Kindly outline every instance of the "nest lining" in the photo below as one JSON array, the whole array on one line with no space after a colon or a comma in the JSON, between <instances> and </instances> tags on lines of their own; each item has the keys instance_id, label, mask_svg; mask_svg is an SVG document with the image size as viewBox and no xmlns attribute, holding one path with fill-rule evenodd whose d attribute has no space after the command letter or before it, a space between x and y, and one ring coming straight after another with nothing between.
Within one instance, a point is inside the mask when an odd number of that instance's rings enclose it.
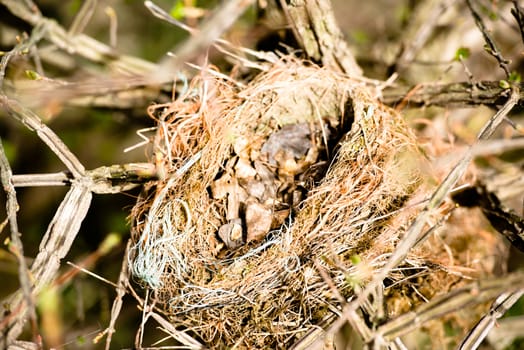
<instances>
[{"instance_id":1,"label":"nest lining","mask_svg":"<svg viewBox=\"0 0 524 350\"><path fill-rule=\"evenodd\" d=\"M230 83L203 73L194 80L186 93L170 104L153 106L149 112L158 122L158 132L154 144L154 159L165 178L152 185L148 193L134 208L134 245L130 257L133 275L154 292L155 301L174 324L193 334L208 345L259 347L287 347L313 326L322 322L336 309L338 303L329 286L319 273L320 268L329 276L343 297L348 298L383 265L402 233L405 225L417 212L416 206L405 210L407 202L422 190L420 164L423 160L417 149L416 140L397 113L377 102L361 83L331 71L287 58L262 74L241 91ZM420 248L405 261L407 267L426 268L428 253ZM405 272L390 275L392 281L405 278ZM352 263L357 255L362 261L358 264Z\"/></svg>"}]
</instances>

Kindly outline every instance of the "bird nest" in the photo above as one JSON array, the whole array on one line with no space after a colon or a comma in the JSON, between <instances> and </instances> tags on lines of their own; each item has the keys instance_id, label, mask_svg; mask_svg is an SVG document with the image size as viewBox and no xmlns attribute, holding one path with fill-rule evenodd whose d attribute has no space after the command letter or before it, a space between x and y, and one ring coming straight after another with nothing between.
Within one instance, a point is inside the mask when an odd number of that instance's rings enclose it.
<instances>
[{"instance_id":1,"label":"bird nest","mask_svg":"<svg viewBox=\"0 0 524 350\"><path fill-rule=\"evenodd\" d=\"M397 112L379 103L362 82L320 67L288 58L278 62L245 86L208 69L196 77L179 97L171 103L150 106L149 115L158 122L152 152L160 178L145 190L132 212L132 248L129 256L133 277L151 290L155 303L175 326L208 345L258 347L289 347L309 330L325 321L338 310L341 297L347 300L372 278L374 271L383 267L419 207L413 204L427 194L422 165L425 161L413 135ZM402 267L389 275L391 313L403 312L401 298L407 298L412 306L417 298L402 292L402 281L424 270L430 285L450 286L454 280L430 271L444 271L441 258L450 252L434 242L433 254L423 246L410 252Z\"/></svg>"}]
</instances>

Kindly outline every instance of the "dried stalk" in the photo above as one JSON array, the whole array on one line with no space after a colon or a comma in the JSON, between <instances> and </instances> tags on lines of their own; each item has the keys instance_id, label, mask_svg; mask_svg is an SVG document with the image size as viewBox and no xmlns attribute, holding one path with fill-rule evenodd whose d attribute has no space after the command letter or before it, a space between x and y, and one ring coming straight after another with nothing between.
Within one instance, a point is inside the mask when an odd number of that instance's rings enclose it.
<instances>
[{"instance_id":1,"label":"dried stalk","mask_svg":"<svg viewBox=\"0 0 524 350\"><path fill-rule=\"evenodd\" d=\"M502 317L524 294L524 288L514 292L509 292L513 289L512 286L506 286L506 288L501 290L502 293L496 298L488 312L467 335L462 342L459 347L460 350L474 349L478 348L482 341L485 339L489 332L495 325L498 319Z\"/></svg>"},{"instance_id":2,"label":"dried stalk","mask_svg":"<svg viewBox=\"0 0 524 350\"><path fill-rule=\"evenodd\" d=\"M17 216L18 206L16 196L16 192L12 183L12 172L0 139L0 175L3 188L6 193L7 197L6 209L10 225L11 235L11 252L17 257L19 272L19 278L21 287L21 291L23 300L27 306L31 327L33 339L36 343L38 333L37 318L35 304L31 289L31 278L27 264L25 259L23 246L18 228ZM0 339L0 345L6 345Z\"/></svg>"},{"instance_id":3,"label":"dried stalk","mask_svg":"<svg viewBox=\"0 0 524 350\"><path fill-rule=\"evenodd\" d=\"M114 68L118 71L138 75L148 74L156 69L155 64L139 58L118 54L113 48L90 37L84 34L73 35L55 21L45 17L35 8L30 8L22 2L17 0L0 0L0 1L11 13L29 23L35 28L40 27L45 28L45 38L50 41L58 47L71 54L75 54L94 62L102 63ZM103 84L98 85L103 87Z\"/></svg>"},{"instance_id":4,"label":"dried stalk","mask_svg":"<svg viewBox=\"0 0 524 350\"><path fill-rule=\"evenodd\" d=\"M504 292L506 297L513 296L512 301L515 302L514 296L522 295L522 292L509 293L524 288L524 272L516 272L506 276L482 280L470 284L433 299L427 303L422 305L413 311L405 314L379 327L375 332L375 337L391 341L395 338L406 334L413 330L421 327L424 323L442 316L469 306L479 304L497 297ZM487 318L493 325L497 316L499 317L503 314L499 314L496 316ZM492 310L496 310L501 305L500 301ZM472 349L471 344L467 347L464 347L460 349Z\"/></svg>"}]
</instances>

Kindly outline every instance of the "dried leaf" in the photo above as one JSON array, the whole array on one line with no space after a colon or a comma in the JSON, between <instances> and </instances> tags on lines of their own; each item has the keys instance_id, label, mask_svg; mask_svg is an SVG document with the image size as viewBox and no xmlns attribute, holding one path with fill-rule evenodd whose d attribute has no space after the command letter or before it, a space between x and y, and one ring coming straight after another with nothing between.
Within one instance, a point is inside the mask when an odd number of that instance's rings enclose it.
<instances>
[{"instance_id":1,"label":"dried leaf","mask_svg":"<svg viewBox=\"0 0 524 350\"><path fill-rule=\"evenodd\" d=\"M247 179L254 178L257 173L256 171L251 165L250 161L244 158L240 158L235 166L235 174L237 178L242 179Z\"/></svg>"},{"instance_id":2,"label":"dried leaf","mask_svg":"<svg viewBox=\"0 0 524 350\"><path fill-rule=\"evenodd\" d=\"M270 230L273 219L272 210L266 206L260 203L253 198L249 198L246 204L245 218L247 229L247 234L246 241L248 242L252 241L259 240L265 237Z\"/></svg>"},{"instance_id":3,"label":"dried leaf","mask_svg":"<svg viewBox=\"0 0 524 350\"><path fill-rule=\"evenodd\" d=\"M232 188L233 186L231 182L232 181L232 177L228 174L226 173L212 183L210 187L211 188L211 192L214 199L221 199L225 198L228 194L228 193L232 192Z\"/></svg>"},{"instance_id":4,"label":"dried leaf","mask_svg":"<svg viewBox=\"0 0 524 350\"><path fill-rule=\"evenodd\" d=\"M229 249L234 249L240 247L243 243L243 236L241 223L241 219L233 219L229 223L222 225L219 229L218 234L219 236Z\"/></svg>"}]
</instances>

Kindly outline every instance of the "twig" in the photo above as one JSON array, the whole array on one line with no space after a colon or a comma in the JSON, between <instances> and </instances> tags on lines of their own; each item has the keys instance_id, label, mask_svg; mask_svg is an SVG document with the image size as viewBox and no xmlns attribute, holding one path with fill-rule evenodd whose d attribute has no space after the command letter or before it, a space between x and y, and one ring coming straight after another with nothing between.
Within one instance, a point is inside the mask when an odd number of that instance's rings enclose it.
<instances>
[{"instance_id":1,"label":"twig","mask_svg":"<svg viewBox=\"0 0 524 350\"><path fill-rule=\"evenodd\" d=\"M105 9L105 14L108 16L109 20L109 38L110 46L115 49L116 49L117 45L118 19L117 14L113 8L109 6L108 5Z\"/></svg>"},{"instance_id":2,"label":"twig","mask_svg":"<svg viewBox=\"0 0 524 350\"><path fill-rule=\"evenodd\" d=\"M522 292L507 293L509 292L524 288L524 276L523 272L516 272L506 276L487 279L474 282L468 285L454 290L438 297L416 308L415 311L404 314L378 328L375 333L375 337L382 337L386 340L390 341L397 337L407 334L411 330L421 327L424 323L437 318L454 311L462 309L470 305L476 305L492 299L505 292L504 297L512 297L511 301L515 301L514 297ZM507 299L499 298L500 300L494 303L495 309L503 305Z\"/></svg>"},{"instance_id":3,"label":"twig","mask_svg":"<svg viewBox=\"0 0 524 350\"><path fill-rule=\"evenodd\" d=\"M114 287L117 288L117 285L111 281L103 277L96 274L81 266L75 264L71 262L67 262L67 264L84 273L92 277L101 281Z\"/></svg>"},{"instance_id":4,"label":"twig","mask_svg":"<svg viewBox=\"0 0 524 350\"><path fill-rule=\"evenodd\" d=\"M432 0L417 3L418 5L410 19L408 27L403 30L403 43L397 55L394 65L396 69L401 71L412 63L418 53L426 43L437 27L438 20L442 15L455 0Z\"/></svg>"},{"instance_id":5,"label":"twig","mask_svg":"<svg viewBox=\"0 0 524 350\"><path fill-rule=\"evenodd\" d=\"M415 108L424 106L461 107L459 108L483 105L494 107L500 106L504 104L510 91L506 88L501 86L499 81L482 81L475 84L468 82L446 83L435 83L419 84L414 87L400 86L388 87L382 91L382 102L393 107L404 104L408 107ZM519 84L519 102L524 100L524 83Z\"/></svg>"},{"instance_id":6,"label":"twig","mask_svg":"<svg viewBox=\"0 0 524 350\"><path fill-rule=\"evenodd\" d=\"M103 167L86 172L83 166L67 147L50 128L45 125L35 113L24 107L17 101L1 94L0 101L11 115L36 133L51 149L68 168L72 174L68 178L71 188L60 205L41 242L40 250L31 267L31 274L34 280L32 292L35 296L48 284L53 280L60 266L60 261L69 251L90 206L93 192L100 193L114 193L122 190L121 186L114 186L112 176L125 174L126 169L121 166L114 167ZM28 306L23 297L23 292L16 292L5 304L10 306L13 311L9 317L2 320L0 324L7 329L4 342L9 345L18 337L22 330ZM62 183L63 177L59 176L57 180Z\"/></svg>"},{"instance_id":7,"label":"twig","mask_svg":"<svg viewBox=\"0 0 524 350\"><path fill-rule=\"evenodd\" d=\"M156 69L155 64L139 58L119 54L111 47L83 34L72 35L55 21L42 16L36 7L31 8L23 4L23 2L16 0L0 0L0 1L11 13L29 23L34 27L40 27L45 28L45 37L58 47L69 53L78 55L94 62L104 63L118 71L128 73L135 74L141 76L150 73ZM131 79L124 78L119 81L115 79L111 84L105 84L109 82L99 82L98 87L105 86L113 86L118 85L120 89ZM95 88L92 92L96 92Z\"/></svg>"},{"instance_id":8,"label":"twig","mask_svg":"<svg viewBox=\"0 0 524 350\"><path fill-rule=\"evenodd\" d=\"M162 83L167 81L171 81L184 62L189 61L197 55L201 53L216 41L226 30L230 28L233 24L255 0L229 0L222 5L209 19L204 22L197 36L193 36L179 46L174 52L175 58L171 57L167 57L160 62L159 67L147 80L152 83Z\"/></svg>"},{"instance_id":9,"label":"twig","mask_svg":"<svg viewBox=\"0 0 524 350\"><path fill-rule=\"evenodd\" d=\"M500 67L505 71L506 78L510 78L510 73L508 65L509 61L504 58L498 48L495 42L491 37L479 13L477 12L472 3L471 0L466 0L467 5L474 19L477 26L481 32L487 45L488 49L488 53L492 55L496 59Z\"/></svg>"},{"instance_id":10,"label":"twig","mask_svg":"<svg viewBox=\"0 0 524 350\"><path fill-rule=\"evenodd\" d=\"M24 40L19 43L11 50L3 55L0 64L0 90L3 90L4 86L3 87L4 82L5 74L9 61L15 56L23 54L27 51L33 50L37 42L38 42L44 37L45 31L43 27L39 26L34 28L32 32L30 37L26 40Z\"/></svg>"},{"instance_id":11,"label":"twig","mask_svg":"<svg viewBox=\"0 0 524 350\"><path fill-rule=\"evenodd\" d=\"M85 185L79 183L75 183L66 195L49 226L48 229L41 242L40 250L31 267L31 273L34 283L32 292L35 296L47 285L53 280L60 266L60 261L68 252L73 242L90 205L92 195ZM20 292L16 292L9 300L4 302L4 304L10 305L13 310L17 310L16 316L8 321L8 329L5 340L7 344L11 344L21 333L28 305L25 302L21 297Z\"/></svg>"},{"instance_id":12,"label":"twig","mask_svg":"<svg viewBox=\"0 0 524 350\"><path fill-rule=\"evenodd\" d=\"M24 300L27 306L34 341L37 341L38 330L35 304L32 293L30 276L28 267L25 259L23 246L18 228L17 217L18 205L16 197L16 192L12 183L12 172L3 147L2 143L0 138L0 175L2 184L7 197L6 209L10 225L11 235L11 245L10 249L18 260L19 276L20 285L22 290Z\"/></svg>"},{"instance_id":13,"label":"twig","mask_svg":"<svg viewBox=\"0 0 524 350\"><path fill-rule=\"evenodd\" d=\"M524 44L524 11L522 7L521 8L517 0L512 0L514 7L511 11L512 14L515 18L517 22L521 36L522 41Z\"/></svg>"},{"instance_id":14,"label":"twig","mask_svg":"<svg viewBox=\"0 0 524 350\"><path fill-rule=\"evenodd\" d=\"M238 51L264 61L272 63L276 62L279 58L277 56L271 53L257 51L242 47L239 47L224 39L219 37L217 37L213 43L216 49L242 63L247 67L250 67L264 71L268 69L262 64L257 62L253 62L234 54L232 51ZM154 16L169 23L185 30L192 35L198 35L199 30L177 20L160 7L151 1L145 1L145 5ZM186 62L191 67L201 71L208 68L205 67L200 67L192 63ZM224 79L231 79L236 85L241 83L224 75ZM177 57L177 54L167 53L171 56ZM231 50L226 50L223 46L224 46ZM209 71L212 73L217 71Z\"/></svg>"},{"instance_id":15,"label":"twig","mask_svg":"<svg viewBox=\"0 0 524 350\"><path fill-rule=\"evenodd\" d=\"M126 293L127 286L129 282L129 270L127 256L131 243L132 242L128 241L123 257L122 265L116 287L116 291L117 295L113 301L111 312L111 316L109 324L107 328L94 339L96 344L100 339L102 337L107 334L105 348L107 350L109 350L111 344L112 336L115 331L115 325L123 305L123 298Z\"/></svg>"},{"instance_id":16,"label":"twig","mask_svg":"<svg viewBox=\"0 0 524 350\"><path fill-rule=\"evenodd\" d=\"M85 177L90 183L89 188L92 192L101 194L104 193L116 193L126 191L146 182L156 179L156 169L154 165L150 163L131 163L119 165L105 166L86 171ZM12 183L16 187L64 186L70 186L74 181L74 177L68 172L58 172L60 173L38 174L21 174L13 175Z\"/></svg>"},{"instance_id":17,"label":"twig","mask_svg":"<svg viewBox=\"0 0 524 350\"><path fill-rule=\"evenodd\" d=\"M87 0L83 2L81 7L69 29L68 34L72 36L82 33L95 12L98 0Z\"/></svg>"},{"instance_id":18,"label":"twig","mask_svg":"<svg viewBox=\"0 0 524 350\"><path fill-rule=\"evenodd\" d=\"M493 327L498 319L504 315L509 309L512 306L517 302L524 293L524 289L515 292L509 293L505 289L505 293L501 294L493 303L489 311L476 325L463 340L459 347L460 350L464 350L477 349L478 347Z\"/></svg>"},{"instance_id":19,"label":"twig","mask_svg":"<svg viewBox=\"0 0 524 350\"><path fill-rule=\"evenodd\" d=\"M172 337L181 343L185 345L190 349L206 349L203 345L194 339L184 332L177 330L171 323L166 320L161 316L155 312L152 311L150 314L151 317L160 324L163 328L167 330Z\"/></svg>"},{"instance_id":20,"label":"twig","mask_svg":"<svg viewBox=\"0 0 524 350\"><path fill-rule=\"evenodd\" d=\"M79 178L83 176L85 172L83 165L80 162L57 135L46 125L45 125L35 113L21 105L17 100L9 98L4 95L0 95L0 102L11 116L22 123L32 131L35 131L39 137L59 158L73 175L75 178Z\"/></svg>"}]
</instances>

